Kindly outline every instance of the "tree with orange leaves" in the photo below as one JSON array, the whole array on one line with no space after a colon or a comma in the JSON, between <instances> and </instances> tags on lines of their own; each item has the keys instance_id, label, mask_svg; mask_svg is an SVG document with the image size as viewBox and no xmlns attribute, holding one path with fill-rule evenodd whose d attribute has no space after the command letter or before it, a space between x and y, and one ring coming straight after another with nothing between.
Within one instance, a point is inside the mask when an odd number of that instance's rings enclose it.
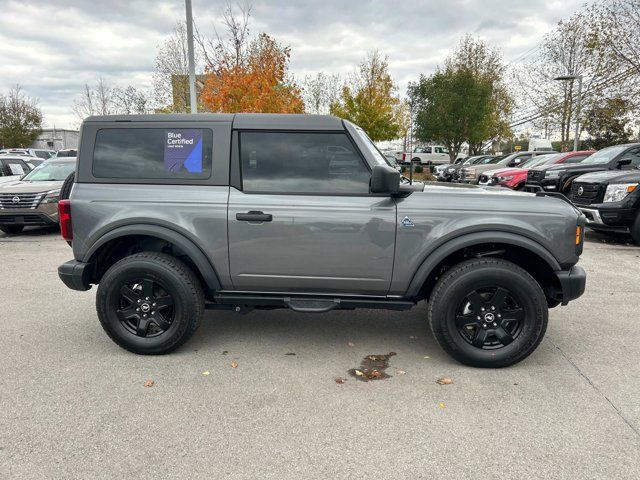
<instances>
[{"instance_id":1,"label":"tree with orange leaves","mask_svg":"<svg viewBox=\"0 0 640 480\"><path fill-rule=\"evenodd\" d=\"M280 44L266 33L262 33L252 41L248 41L248 24L249 12L243 12L243 18L238 20L228 8L222 18L228 30L228 37L226 41L217 36L215 42L211 42L207 51L212 52L212 57L206 58L207 65L206 69L207 77L201 92L201 103L208 111L220 112L303 113L304 105L300 89L288 74L290 55L290 48Z\"/></svg>"}]
</instances>

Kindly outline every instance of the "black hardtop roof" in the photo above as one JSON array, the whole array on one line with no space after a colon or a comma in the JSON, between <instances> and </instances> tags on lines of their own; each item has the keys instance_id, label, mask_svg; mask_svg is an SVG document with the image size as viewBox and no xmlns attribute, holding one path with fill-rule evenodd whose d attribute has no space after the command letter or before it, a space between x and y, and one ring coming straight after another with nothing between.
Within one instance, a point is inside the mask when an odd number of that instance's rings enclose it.
<instances>
[{"instance_id":1,"label":"black hardtop roof","mask_svg":"<svg viewBox=\"0 0 640 480\"><path fill-rule=\"evenodd\" d=\"M157 122L161 123L184 122L233 122L233 129L247 129L251 130L264 129L299 130L344 130L344 125L340 118L328 115L294 114L236 113L238 114L203 113L199 114L160 114L138 115L112 115L87 117L84 122L116 123L135 122Z\"/></svg>"}]
</instances>

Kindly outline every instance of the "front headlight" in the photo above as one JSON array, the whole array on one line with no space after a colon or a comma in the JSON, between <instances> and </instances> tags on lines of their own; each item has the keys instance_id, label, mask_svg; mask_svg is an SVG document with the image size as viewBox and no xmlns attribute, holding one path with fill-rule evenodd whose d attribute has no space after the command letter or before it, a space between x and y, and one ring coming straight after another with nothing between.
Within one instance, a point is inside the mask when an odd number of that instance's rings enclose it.
<instances>
[{"instance_id":1,"label":"front headlight","mask_svg":"<svg viewBox=\"0 0 640 480\"><path fill-rule=\"evenodd\" d=\"M557 171L549 170L551 171L547 171L545 175L545 178L550 179L559 178L561 171Z\"/></svg>"},{"instance_id":2,"label":"front headlight","mask_svg":"<svg viewBox=\"0 0 640 480\"><path fill-rule=\"evenodd\" d=\"M57 190L52 190L47 192L43 200L42 199L42 203L56 203L59 201L60 189L55 189Z\"/></svg>"},{"instance_id":3,"label":"front headlight","mask_svg":"<svg viewBox=\"0 0 640 480\"><path fill-rule=\"evenodd\" d=\"M501 176L497 177L494 178L496 178L498 182L504 182L509 181L513 179L513 176Z\"/></svg>"},{"instance_id":4,"label":"front headlight","mask_svg":"<svg viewBox=\"0 0 640 480\"><path fill-rule=\"evenodd\" d=\"M612 184L608 185L605 194L603 202L615 202L623 200L628 194L634 191L638 184L634 183L635 184Z\"/></svg>"}]
</instances>

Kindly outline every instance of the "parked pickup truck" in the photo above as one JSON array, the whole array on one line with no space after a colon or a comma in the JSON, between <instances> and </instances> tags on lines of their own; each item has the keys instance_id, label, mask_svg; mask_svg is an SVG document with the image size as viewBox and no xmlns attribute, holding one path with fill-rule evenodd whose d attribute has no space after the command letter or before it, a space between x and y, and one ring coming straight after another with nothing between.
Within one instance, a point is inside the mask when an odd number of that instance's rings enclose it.
<instances>
[{"instance_id":1,"label":"parked pickup truck","mask_svg":"<svg viewBox=\"0 0 640 480\"><path fill-rule=\"evenodd\" d=\"M587 219L587 226L597 231L630 233L635 243L640 243L640 168L630 171L606 171L584 174L573 181L570 196L571 201L584 213Z\"/></svg>"},{"instance_id":2,"label":"parked pickup truck","mask_svg":"<svg viewBox=\"0 0 640 480\"><path fill-rule=\"evenodd\" d=\"M535 167L528 171L525 190L530 192L545 191L562 193L566 196L570 196L573 180L583 174L601 171L608 171L636 169L640 164L640 143L632 143L603 148L577 164L567 163L558 165Z\"/></svg>"},{"instance_id":3,"label":"parked pickup truck","mask_svg":"<svg viewBox=\"0 0 640 480\"><path fill-rule=\"evenodd\" d=\"M83 122L76 175L70 196L59 203L62 236L72 243L73 259L59 267L59 277L71 289L86 290L97 283L97 314L104 330L119 346L139 354L166 354L183 344L197 330L206 309L245 312L255 309L287 308L308 314L355 308L406 310L427 299L427 320L439 344L460 362L479 367L503 367L519 362L535 350L546 332L548 309L580 297L585 287L585 271L577 265L583 246L584 216L566 199L461 185L409 184L394 170L360 127L332 116L260 114L204 114L198 115L107 116L91 117Z\"/></svg>"},{"instance_id":4,"label":"parked pickup truck","mask_svg":"<svg viewBox=\"0 0 640 480\"><path fill-rule=\"evenodd\" d=\"M412 152L404 152L402 158L402 163L407 164L412 163L426 165L436 165L449 164L451 163L449 151L445 146L431 146L415 147ZM467 158L465 154L460 153L456 156L456 160L463 158Z\"/></svg>"}]
</instances>

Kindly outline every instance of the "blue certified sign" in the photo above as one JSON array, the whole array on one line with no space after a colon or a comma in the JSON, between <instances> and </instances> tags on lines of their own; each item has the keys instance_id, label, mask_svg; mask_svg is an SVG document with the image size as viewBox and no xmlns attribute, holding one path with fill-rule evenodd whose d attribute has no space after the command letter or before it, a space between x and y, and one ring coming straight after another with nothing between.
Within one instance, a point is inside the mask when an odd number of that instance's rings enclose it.
<instances>
[{"instance_id":1,"label":"blue certified sign","mask_svg":"<svg viewBox=\"0 0 640 480\"><path fill-rule=\"evenodd\" d=\"M164 163L166 171L177 172L202 173L203 169L202 150L202 130L198 129L177 129L166 131L164 154Z\"/></svg>"}]
</instances>

